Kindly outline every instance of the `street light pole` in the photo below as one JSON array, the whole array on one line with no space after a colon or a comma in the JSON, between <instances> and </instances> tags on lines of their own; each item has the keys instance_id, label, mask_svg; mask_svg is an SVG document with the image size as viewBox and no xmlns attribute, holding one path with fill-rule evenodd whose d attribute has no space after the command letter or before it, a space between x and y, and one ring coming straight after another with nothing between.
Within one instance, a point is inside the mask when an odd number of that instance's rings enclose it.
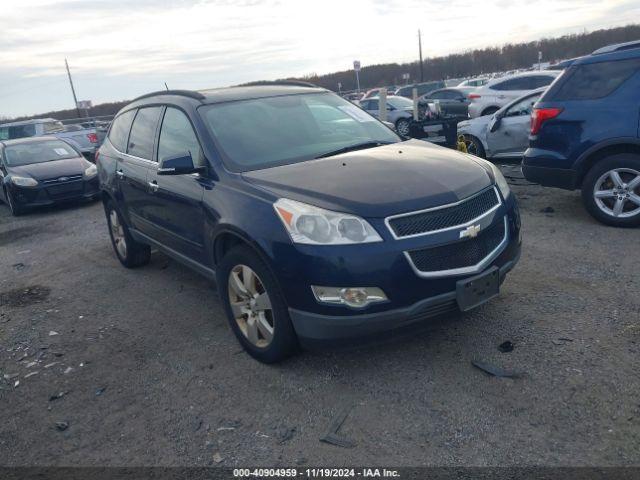
<instances>
[{"instance_id":1,"label":"street light pole","mask_svg":"<svg viewBox=\"0 0 640 480\"><path fill-rule=\"evenodd\" d=\"M78 106L78 103L70 71L68 63L66 57L65 59L65 65L68 76L69 81L74 101L74 103L77 113L79 119L81 116L80 110Z\"/></svg>"}]
</instances>

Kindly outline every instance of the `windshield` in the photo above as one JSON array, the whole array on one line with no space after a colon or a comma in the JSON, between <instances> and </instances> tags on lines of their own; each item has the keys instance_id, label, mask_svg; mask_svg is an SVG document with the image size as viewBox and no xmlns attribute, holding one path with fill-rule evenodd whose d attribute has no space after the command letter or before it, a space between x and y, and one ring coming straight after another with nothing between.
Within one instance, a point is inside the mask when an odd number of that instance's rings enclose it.
<instances>
[{"instance_id":1,"label":"windshield","mask_svg":"<svg viewBox=\"0 0 640 480\"><path fill-rule=\"evenodd\" d=\"M397 96L387 97L387 103L395 108L400 109L413 108L413 101L404 97Z\"/></svg>"},{"instance_id":2,"label":"windshield","mask_svg":"<svg viewBox=\"0 0 640 480\"><path fill-rule=\"evenodd\" d=\"M34 136L36 135L36 131L35 124L25 124L21 125L5 126L0 126L0 140L5 140L22 138Z\"/></svg>"},{"instance_id":3,"label":"windshield","mask_svg":"<svg viewBox=\"0 0 640 480\"><path fill-rule=\"evenodd\" d=\"M19 166L77 157L80 155L68 144L59 140L49 140L51 141L31 142L7 146L5 149L5 161L7 166Z\"/></svg>"},{"instance_id":4,"label":"windshield","mask_svg":"<svg viewBox=\"0 0 640 480\"><path fill-rule=\"evenodd\" d=\"M202 107L201 114L217 141L219 148L223 151L225 164L231 171L242 172L310 160L327 153L355 145L369 143L394 143L401 140L398 136L374 118L349 102L333 94L326 93L290 95L232 102Z\"/></svg>"}]
</instances>

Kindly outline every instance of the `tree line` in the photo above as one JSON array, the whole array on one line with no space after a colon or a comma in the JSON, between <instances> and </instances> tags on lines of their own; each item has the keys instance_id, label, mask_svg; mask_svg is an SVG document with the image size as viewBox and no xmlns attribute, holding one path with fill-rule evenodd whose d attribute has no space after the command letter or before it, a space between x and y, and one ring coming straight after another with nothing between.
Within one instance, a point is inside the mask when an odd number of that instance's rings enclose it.
<instances>
[{"instance_id":1,"label":"tree line","mask_svg":"<svg viewBox=\"0 0 640 480\"><path fill-rule=\"evenodd\" d=\"M556 62L585 55L606 45L636 40L640 40L640 25L636 24L617 28L605 29L523 43L510 43L500 46L488 47L444 56L424 59L423 65L425 81L467 77L532 67L538 60L538 52L542 53L543 62ZM410 76L410 83L420 82L420 65L416 62L400 64L397 63L363 66L359 74L361 89L404 84L401 76L407 72ZM342 90L356 90L355 75L353 69L322 75L309 75L299 79L333 90L337 90L339 82L342 86Z\"/></svg>"}]
</instances>

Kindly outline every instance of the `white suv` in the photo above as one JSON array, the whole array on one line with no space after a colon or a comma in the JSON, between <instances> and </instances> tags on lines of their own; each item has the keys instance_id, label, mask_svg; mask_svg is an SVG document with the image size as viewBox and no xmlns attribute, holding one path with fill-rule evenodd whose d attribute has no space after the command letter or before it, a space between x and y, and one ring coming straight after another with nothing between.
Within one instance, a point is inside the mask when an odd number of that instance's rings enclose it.
<instances>
[{"instance_id":1,"label":"white suv","mask_svg":"<svg viewBox=\"0 0 640 480\"><path fill-rule=\"evenodd\" d=\"M547 71L534 71L521 73L499 78L493 80L469 94L470 103L468 110L471 118L492 114L511 101L526 94L527 93L538 88L550 85L563 71L545 70Z\"/></svg>"}]
</instances>

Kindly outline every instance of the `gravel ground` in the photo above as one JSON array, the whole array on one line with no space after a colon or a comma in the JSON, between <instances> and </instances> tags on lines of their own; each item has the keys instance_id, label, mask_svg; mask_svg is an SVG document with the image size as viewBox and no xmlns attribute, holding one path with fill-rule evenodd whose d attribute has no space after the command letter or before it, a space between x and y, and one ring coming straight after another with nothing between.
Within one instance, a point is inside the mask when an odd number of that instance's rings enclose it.
<instances>
[{"instance_id":1,"label":"gravel ground","mask_svg":"<svg viewBox=\"0 0 640 480\"><path fill-rule=\"evenodd\" d=\"M76 465L99 466L180 465L296 465L493 466L497 465L598 466L640 465L640 287L638 251L640 230L618 230L597 224L585 212L576 193L515 184L523 215L524 244L521 262L505 282L501 296L475 312L431 321L418 330L379 344L332 351L306 352L278 366L264 366L243 353L228 327L213 286L194 273L157 252L147 267L135 270L122 269L112 252L100 203L41 210L15 219L0 205L0 465ZM356 444L352 449L319 442L336 415L346 408L349 414L339 433ZM473 358L522 373L517 379L494 378L471 366ZM508 339L514 344L513 352L501 353L497 346Z\"/></svg>"}]
</instances>

